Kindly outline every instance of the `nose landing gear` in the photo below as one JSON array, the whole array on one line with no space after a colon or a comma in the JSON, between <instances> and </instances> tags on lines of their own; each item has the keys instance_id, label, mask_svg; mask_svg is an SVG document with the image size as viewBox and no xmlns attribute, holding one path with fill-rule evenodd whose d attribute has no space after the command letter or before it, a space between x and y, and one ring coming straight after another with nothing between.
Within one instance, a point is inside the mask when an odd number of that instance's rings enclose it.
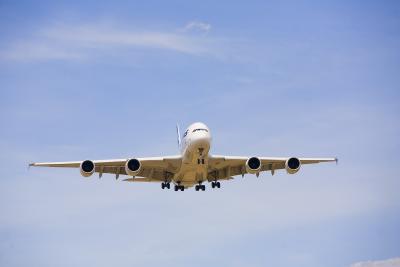
<instances>
[{"instance_id":1,"label":"nose landing gear","mask_svg":"<svg viewBox=\"0 0 400 267\"><path fill-rule=\"evenodd\" d=\"M204 148L198 148L199 155L202 156L203 156Z\"/></svg>"}]
</instances>

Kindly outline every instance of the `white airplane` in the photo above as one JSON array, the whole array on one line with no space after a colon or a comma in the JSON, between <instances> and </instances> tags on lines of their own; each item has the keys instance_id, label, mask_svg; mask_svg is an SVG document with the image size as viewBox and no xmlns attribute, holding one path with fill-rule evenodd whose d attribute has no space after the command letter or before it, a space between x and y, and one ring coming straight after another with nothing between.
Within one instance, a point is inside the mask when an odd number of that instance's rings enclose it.
<instances>
[{"instance_id":1,"label":"white airplane","mask_svg":"<svg viewBox=\"0 0 400 267\"><path fill-rule=\"evenodd\" d=\"M211 143L211 136L209 128L203 123L198 122L190 125L181 138L178 125L177 128L178 144L181 154L176 156L156 157L115 159L105 160L89 160L66 162L54 162L32 163L28 166L55 167L62 167L79 168L82 176L89 177L95 172L99 173L99 178L104 173L110 173L115 175L116 179L121 175L127 175L132 177L123 180L131 182L160 182L162 189L166 188L170 189L170 183L174 183L174 191L183 191L187 188L194 186L196 191L205 190L204 182L211 182L212 188L220 188L220 180L231 180L235 175L254 174L258 177L260 172L265 171L271 171L272 176L277 169L285 169L287 173L293 174L299 171L302 164L311 164L323 162L337 162L337 158L307 158L285 157L254 157L231 156L213 155L209 154Z\"/></svg>"}]
</instances>

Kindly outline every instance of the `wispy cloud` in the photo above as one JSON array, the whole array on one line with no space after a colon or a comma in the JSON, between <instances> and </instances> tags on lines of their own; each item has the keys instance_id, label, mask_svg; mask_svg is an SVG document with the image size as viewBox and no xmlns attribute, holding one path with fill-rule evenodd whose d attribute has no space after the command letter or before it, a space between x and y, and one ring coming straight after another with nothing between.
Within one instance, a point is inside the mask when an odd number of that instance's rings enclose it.
<instances>
[{"instance_id":1,"label":"wispy cloud","mask_svg":"<svg viewBox=\"0 0 400 267\"><path fill-rule=\"evenodd\" d=\"M206 23L198 21L192 21L188 23L187 23L183 29L181 30L185 32L193 31L197 31L205 33L208 33L211 29L211 24Z\"/></svg>"},{"instance_id":2,"label":"wispy cloud","mask_svg":"<svg viewBox=\"0 0 400 267\"><path fill-rule=\"evenodd\" d=\"M355 263L350 266L353 267L400 267L400 258L393 258L391 259L384 260L378 261L368 261Z\"/></svg>"},{"instance_id":3,"label":"wispy cloud","mask_svg":"<svg viewBox=\"0 0 400 267\"><path fill-rule=\"evenodd\" d=\"M185 26L185 31L157 31L130 29L126 29L113 25L94 24L88 25L60 25L42 28L40 31L33 33L32 37L13 42L0 52L0 59L29 61L36 60L73 60L91 57L95 51L106 53L111 50L115 51L122 48L131 49L153 49L176 52L191 55L209 55L215 53L213 45L215 41L208 37L190 34L187 34L188 31L198 29L204 32L208 32L211 27L210 25L198 22L191 22Z\"/></svg>"}]
</instances>

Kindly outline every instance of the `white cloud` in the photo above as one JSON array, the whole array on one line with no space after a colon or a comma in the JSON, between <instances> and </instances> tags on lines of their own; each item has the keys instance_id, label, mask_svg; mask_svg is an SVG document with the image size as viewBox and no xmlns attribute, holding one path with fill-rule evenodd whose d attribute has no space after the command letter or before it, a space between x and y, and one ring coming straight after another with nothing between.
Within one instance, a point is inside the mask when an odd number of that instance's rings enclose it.
<instances>
[{"instance_id":1,"label":"white cloud","mask_svg":"<svg viewBox=\"0 0 400 267\"><path fill-rule=\"evenodd\" d=\"M372 261L360 262L352 264L351 267L400 267L400 258L393 258L391 259L384 260L378 261Z\"/></svg>"},{"instance_id":2,"label":"white cloud","mask_svg":"<svg viewBox=\"0 0 400 267\"><path fill-rule=\"evenodd\" d=\"M85 58L93 56L95 52L101 52L106 54L112 50L112 55L121 48L130 49L155 49L175 52L192 55L212 55L213 39L185 34L186 32L137 30L127 30L117 26L113 26L98 24L93 25L77 26L75 25L71 26L59 25L51 27L46 27L27 38L13 43L6 48L0 51L0 59L29 61L36 60L73 60ZM204 31L208 31L211 26L207 24L199 23L191 23L187 25L187 30L198 28Z\"/></svg>"},{"instance_id":3,"label":"white cloud","mask_svg":"<svg viewBox=\"0 0 400 267\"><path fill-rule=\"evenodd\" d=\"M183 31L187 32L190 31L198 31L202 32L207 33L211 30L211 26L210 24L198 21L192 21L188 23L187 23L183 29Z\"/></svg>"}]
</instances>

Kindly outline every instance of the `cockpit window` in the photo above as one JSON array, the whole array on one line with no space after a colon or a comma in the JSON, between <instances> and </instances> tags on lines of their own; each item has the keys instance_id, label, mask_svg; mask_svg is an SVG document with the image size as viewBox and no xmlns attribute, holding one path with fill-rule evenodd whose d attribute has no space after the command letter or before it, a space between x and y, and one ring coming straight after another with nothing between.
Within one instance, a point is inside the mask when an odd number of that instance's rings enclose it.
<instances>
[{"instance_id":1,"label":"cockpit window","mask_svg":"<svg viewBox=\"0 0 400 267\"><path fill-rule=\"evenodd\" d=\"M195 129L191 132L202 131L208 132L208 130L204 128L199 128Z\"/></svg>"},{"instance_id":2,"label":"cockpit window","mask_svg":"<svg viewBox=\"0 0 400 267\"><path fill-rule=\"evenodd\" d=\"M183 136L184 137L186 137L188 133L188 130L186 130Z\"/></svg>"}]
</instances>

